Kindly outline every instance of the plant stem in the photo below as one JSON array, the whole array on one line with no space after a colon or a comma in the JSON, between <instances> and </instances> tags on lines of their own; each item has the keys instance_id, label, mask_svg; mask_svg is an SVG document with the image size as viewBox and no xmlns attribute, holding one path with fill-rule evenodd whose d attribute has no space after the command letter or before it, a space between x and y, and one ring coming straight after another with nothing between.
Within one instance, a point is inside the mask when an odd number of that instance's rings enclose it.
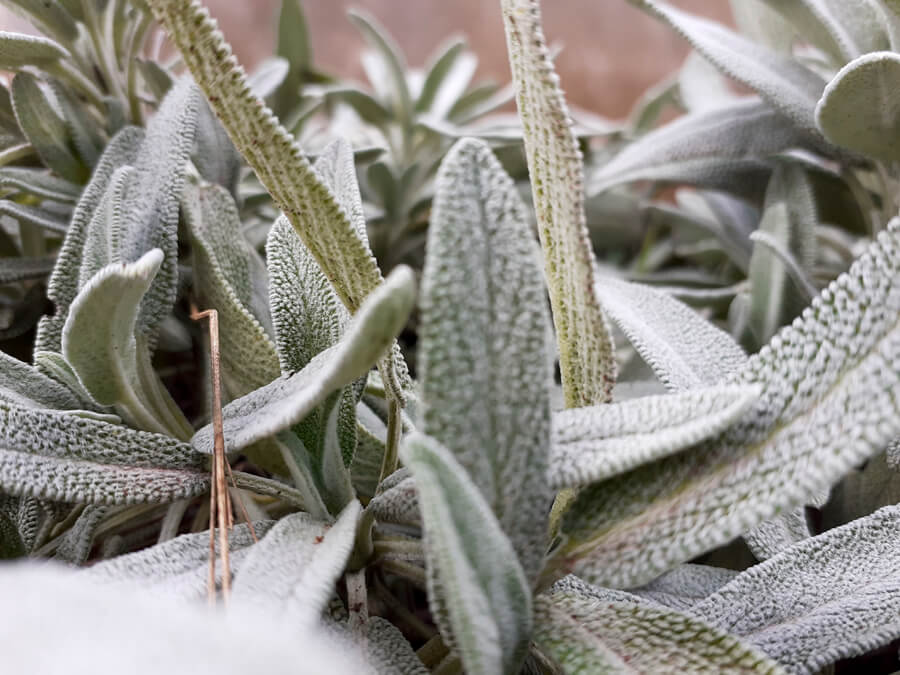
<instances>
[{"instance_id":1,"label":"plant stem","mask_svg":"<svg viewBox=\"0 0 900 675\"><path fill-rule=\"evenodd\" d=\"M389 400L389 406L387 430L385 449L379 479L379 483L397 470L398 462L398 450L402 428L401 411L399 403L392 396Z\"/></svg>"}]
</instances>

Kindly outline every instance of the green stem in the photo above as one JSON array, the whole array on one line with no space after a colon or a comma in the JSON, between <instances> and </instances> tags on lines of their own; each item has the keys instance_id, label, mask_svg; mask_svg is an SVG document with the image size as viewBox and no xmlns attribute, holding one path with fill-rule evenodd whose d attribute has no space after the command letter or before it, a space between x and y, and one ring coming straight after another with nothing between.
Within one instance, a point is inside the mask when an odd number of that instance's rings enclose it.
<instances>
[{"instance_id":1,"label":"green stem","mask_svg":"<svg viewBox=\"0 0 900 675\"><path fill-rule=\"evenodd\" d=\"M105 110L104 95L97 86L69 63L61 60L47 67L48 72L66 80L80 91L95 106L101 110Z\"/></svg>"},{"instance_id":2,"label":"green stem","mask_svg":"<svg viewBox=\"0 0 900 675\"><path fill-rule=\"evenodd\" d=\"M34 148L28 142L8 147L0 152L0 167L12 163L29 156L34 153Z\"/></svg>"},{"instance_id":3,"label":"green stem","mask_svg":"<svg viewBox=\"0 0 900 675\"><path fill-rule=\"evenodd\" d=\"M379 484L398 469L398 450L402 428L401 411L399 403L390 397L389 404L387 431L385 448L379 480Z\"/></svg>"},{"instance_id":4,"label":"green stem","mask_svg":"<svg viewBox=\"0 0 900 675\"><path fill-rule=\"evenodd\" d=\"M426 589L426 582L425 571L422 567L401 561L388 559L380 561L380 565L383 570L402 577L408 580L421 589Z\"/></svg>"}]
</instances>

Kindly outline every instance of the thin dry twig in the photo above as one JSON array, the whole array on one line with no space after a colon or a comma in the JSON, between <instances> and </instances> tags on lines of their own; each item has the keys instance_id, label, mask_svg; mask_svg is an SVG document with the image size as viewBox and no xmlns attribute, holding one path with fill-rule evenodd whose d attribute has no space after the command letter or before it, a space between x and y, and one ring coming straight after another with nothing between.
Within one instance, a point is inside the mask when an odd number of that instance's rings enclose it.
<instances>
[{"instance_id":1,"label":"thin dry twig","mask_svg":"<svg viewBox=\"0 0 900 675\"><path fill-rule=\"evenodd\" d=\"M225 475L227 462L225 455L221 397L220 353L218 323L218 312L214 309L199 311L192 305L191 318L196 321L209 318L209 330L212 385L212 411L214 438L214 451L210 497L210 565L208 581L208 595L210 604L215 604L215 530L217 521L219 532L219 543L223 564L222 585L223 602L227 604L230 596L231 578L229 555L228 530L233 527L233 517Z\"/></svg>"}]
</instances>

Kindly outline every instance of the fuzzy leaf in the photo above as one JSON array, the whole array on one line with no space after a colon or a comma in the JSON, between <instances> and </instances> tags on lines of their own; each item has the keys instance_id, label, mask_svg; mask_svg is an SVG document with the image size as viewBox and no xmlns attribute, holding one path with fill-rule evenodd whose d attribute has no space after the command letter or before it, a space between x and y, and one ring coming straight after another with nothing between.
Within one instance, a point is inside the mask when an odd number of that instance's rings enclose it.
<instances>
[{"instance_id":1,"label":"fuzzy leaf","mask_svg":"<svg viewBox=\"0 0 900 675\"><path fill-rule=\"evenodd\" d=\"M57 410L76 409L81 408L81 401L69 389L30 365L17 360L4 352L0 352L0 399L18 405L35 408L48 408Z\"/></svg>"},{"instance_id":2,"label":"fuzzy leaf","mask_svg":"<svg viewBox=\"0 0 900 675\"><path fill-rule=\"evenodd\" d=\"M459 141L447 155L438 175L423 274L418 356L421 385L423 431L447 447L481 491L516 550L528 578L533 580L542 567L547 538L545 517L553 497L545 481L550 432L550 358L547 340L549 326L537 249L533 241L524 208L512 182L485 142L470 139Z\"/></svg>"},{"instance_id":3,"label":"fuzzy leaf","mask_svg":"<svg viewBox=\"0 0 900 675\"><path fill-rule=\"evenodd\" d=\"M41 29L43 33L52 35L58 40L65 41L75 41L78 35L78 29L72 17L66 10L62 4L57 2L47 2L43 0L3 0L6 6Z\"/></svg>"},{"instance_id":4,"label":"fuzzy leaf","mask_svg":"<svg viewBox=\"0 0 900 675\"><path fill-rule=\"evenodd\" d=\"M401 632L390 622L380 617L370 617L366 625L367 651L368 660L377 675L428 675L429 671L424 665Z\"/></svg>"},{"instance_id":5,"label":"fuzzy leaf","mask_svg":"<svg viewBox=\"0 0 900 675\"><path fill-rule=\"evenodd\" d=\"M737 576L739 572L729 569L689 563L677 567L644 586L632 589L628 592L645 599L679 611L688 612L692 606L708 597Z\"/></svg>"},{"instance_id":6,"label":"fuzzy leaf","mask_svg":"<svg viewBox=\"0 0 900 675\"><path fill-rule=\"evenodd\" d=\"M5 284L28 280L35 280L45 278L51 273L56 259L55 256L40 256L36 257L4 258L0 259L0 284Z\"/></svg>"},{"instance_id":7,"label":"fuzzy leaf","mask_svg":"<svg viewBox=\"0 0 900 675\"><path fill-rule=\"evenodd\" d=\"M713 386L694 389L674 394L642 397L621 402L561 411L554 415L553 449L550 457L548 474L550 483L555 488L584 486L625 472L676 452L717 435L741 418L758 401L760 390L753 386Z\"/></svg>"},{"instance_id":8,"label":"fuzzy leaf","mask_svg":"<svg viewBox=\"0 0 900 675\"><path fill-rule=\"evenodd\" d=\"M823 134L833 143L878 159L890 161L900 159L900 141L896 140L900 132L900 55L890 52L876 52L859 57L842 68L826 87L816 110L816 120Z\"/></svg>"},{"instance_id":9,"label":"fuzzy leaf","mask_svg":"<svg viewBox=\"0 0 900 675\"><path fill-rule=\"evenodd\" d=\"M254 253L243 236L237 207L227 190L217 185L187 186L183 203L183 210L193 243L195 287L204 305L215 309L219 312L220 334L220 352L225 389L231 397L239 397L270 383L279 376L278 359L274 346L262 325L250 311L250 302L253 294L249 258Z\"/></svg>"},{"instance_id":10,"label":"fuzzy leaf","mask_svg":"<svg viewBox=\"0 0 900 675\"><path fill-rule=\"evenodd\" d=\"M4 199L0 201L0 215L10 216L21 223L26 223L56 234L65 234L68 226L67 218L62 218L60 214L40 207L30 206ZM4 259L4 263L11 262Z\"/></svg>"},{"instance_id":11,"label":"fuzzy leaf","mask_svg":"<svg viewBox=\"0 0 900 675\"><path fill-rule=\"evenodd\" d=\"M900 638L900 623L896 620L900 602L900 558L895 553L900 534L900 507L893 506L795 545L767 561L745 571L715 593L692 608L692 613L752 643L797 673L815 673L839 660L864 654Z\"/></svg>"},{"instance_id":12,"label":"fuzzy leaf","mask_svg":"<svg viewBox=\"0 0 900 675\"><path fill-rule=\"evenodd\" d=\"M398 524L421 525L421 515L419 509L418 495L414 479L408 473L404 468L392 475L392 477L403 471L403 477L395 484L387 485L391 477L385 480L380 487L381 491L370 502L367 508L379 521Z\"/></svg>"},{"instance_id":13,"label":"fuzzy leaf","mask_svg":"<svg viewBox=\"0 0 900 675\"><path fill-rule=\"evenodd\" d=\"M12 84L12 102L19 125L25 135L45 164L64 179L77 183L85 182L89 175L89 171L79 158L73 141L65 122L48 96L41 88L34 76L24 72L16 75Z\"/></svg>"},{"instance_id":14,"label":"fuzzy leaf","mask_svg":"<svg viewBox=\"0 0 900 675\"><path fill-rule=\"evenodd\" d=\"M104 196L114 172L121 167L133 163L144 136L143 130L132 127L125 127L111 140L99 161L75 208L55 267L49 281L47 296L57 304L54 316L42 318L36 340L35 351L57 352L61 350L61 333L71 304L80 289L79 281L81 261L90 223ZM3 181L0 175L0 186Z\"/></svg>"},{"instance_id":15,"label":"fuzzy leaf","mask_svg":"<svg viewBox=\"0 0 900 675\"><path fill-rule=\"evenodd\" d=\"M203 607L131 588L110 587L85 577L79 572L55 566L31 564L7 565L0 569L0 594L18 610L0 617L0 631L9 641L4 650L4 667L13 672L47 673L65 671L74 675L112 675L125 672L135 675L206 673L229 675L262 672L272 675L319 675L323 673L365 673L365 663L353 645L315 627L286 626L263 613L240 614L209 611ZM46 597L54 598L54 612L46 612ZM58 649L41 650L44 639L52 642Z\"/></svg>"},{"instance_id":16,"label":"fuzzy leaf","mask_svg":"<svg viewBox=\"0 0 900 675\"><path fill-rule=\"evenodd\" d=\"M63 535L55 554L55 559L61 560L74 565L82 565L87 559L93 546L95 535L98 527L109 514L111 507L104 505L87 505L70 529Z\"/></svg>"},{"instance_id":17,"label":"fuzzy leaf","mask_svg":"<svg viewBox=\"0 0 900 675\"><path fill-rule=\"evenodd\" d=\"M544 251L545 267L558 343L560 365L567 407L604 403L610 400L615 377L614 347L605 318L594 294L593 255L586 226L582 158L564 97L547 48L540 22L539 0L501 0L510 61L522 126L541 243Z\"/></svg>"},{"instance_id":18,"label":"fuzzy leaf","mask_svg":"<svg viewBox=\"0 0 900 675\"><path fill-rule=\"evenodd\" d=\"M346 333L339 343L318 355L302 370L292 376L283 376L263 387L226 405L222 410L227 451L232 452L291 427L302 419L334 392L364 375L387 349L405 324L414 303L415 283L411 270L400 265L366 301L347 329ZM213 446L212 428L208 425L197 432L192 441L194 449L211 455Z\"/></svg>"},{"instance_id":19,"label":"fuzzy leaf","mask_svg":"<svg viewBox=\"0 0 900 675\"><path fill-rule=\"evenodd\" d=\"M0 70L16 71L25 66L45 67L61 59L68 57L68 52L61 46L52 40L46 38L4 31L0 31Z\"/></svg>"},{"instance_id":20,"label":"fuzzy leaf","mask_svg":"<svg viewBox=\"0 0 900 675\"><path fill-rule=\"evenodd\" d=\"M390 88L389 102L393 103L395 116L403 121L410 119L413 110L411 97L406 77L407 68L401 49L383 27L370 14L356 9L348 11L348 17L360 32L367 43L372 49L372 58L378 59L380 65L379 70L384 72L387 81L373 83L377 86Z\"/></svg>"},{"instance_id":21,"label":"fuzzy leaf","mask_svg":"<svg viewBox=\"0 0 900 675\"><path fill-rule=\"evenodd\" d=\"M733 338L701 317L693 310L664 292L645 285L627 282L610 277L600 277L595 290L604 310L622 330L641 356L670 390L681 391L704 385L717 385L746 364L746 355Z\"/></svg>"},{"instance_id":22,"label":"fuzzy leaf","mask_svg":"<svg viewBox=\"0 0 900 675\"><path fill-rule=\"evenodd\" d=\"M779 333L728 382L761 386L761 397L746 416L719 437L661 461L583 490L562 524L569 541L562 547L563 564L596 582L614 586L630 586L647 581L667 569L731 539L778 514L810 502L851 469L885 447L890 440L900 434L900 379L893 364L900 358L900 332L897 328L900 304L900 223L893 223L849 269L819 295L794 324Z\"/></svg>"},{"instance_id":23,"label":"fuzzy leaf","mask_svg":"<svg viewBox=\"0 0 900 675\"><path fill-rule=\"evenodd\" d=\"M0 172L0 188L7 190L19 190L36 196L65 204L75 203L79 199L80 187L68 181L52 175L42 169L38 169L19 167L1 167Z\"/></svg>"},{"instance_id":24,"label":"fuzzy leaf","mask_svg":"<svg viewBox=\"0 0 900 675\"><path fill-rule=\"evenodd\" d=\"M208 13L196 0L148 0L148 4L180 49L185 62L215 111L232 140L272 196L274 202L286 215L318 262L343 302L351 312L357 311L366 296L382 283L382 275L366 241L352 224L346 211L310 165L295 142L261 101L251 94L243 72ZM407 383L405 363L398 361L396 351L379 367L395 398L404 402L403 388Z\"/></svg>"},{"instance_id":25,"label":"fuzzy leaf","mask_svg":"<svg viewBox=\"0 0 900 675\"><path fill-rule=\"evenodd\" d=\"M429 604L444 639L459 655L467 673L478 674L517 673L527 652L532 623L532 603L529 585L512 545L492 513L489 504L450 451L435 440L419 433L406 438L400 452L405 464L409 467L418 485L424 530Z\"/></svg>"},{"instance_id":26,"label":"fuzzy leaf","mask_svg":"<svg viewBox=\"0 0 900 675\"><path fill-rule=\"evenodd\" d=\"M753 647L699 619L651 604L625 601L603 600L567 589L539 596L535 602L535 640L544 653L556 661L564 673L654 672L661 667L670 672L764 673L782 673L781 668Z\"/></svg>"},{"instance_id":27,"label":"fuzzy leaf","mask_svg":"<svg viewBox=\"0 0 900 675\"><path fill-rule=\"evenodd\" d=\"M284 614L290 617L290 624L306 627L315 625L333 594L335 584L342 574L353 547L361 508L358 501L352 500L333 525L315 520L307 513L296 513L281 519L261 541L249 553L234 583L233 601L243 607L256 606L270 614Z\"/></svg>"},{"instance_id":28,"label":"fuzzy leaf","mask_svg":"<svg viewBox=\"0 0 900 675\"><path fill-rule=\"evenodd\" d=\"M825 85L821 77L794 59L752 42L717 23L690 14L658 0L629 0L634 4L668 24L723 73L752 89L795 123L798 127L814 136L819 136L814 121L815 107Z\"/></svg>"},{"instance_id":29,"label":"fuzzy leaf","mask_svg":"<svg viewBox=\"0 0 900 675\"><path fill-rule=\"evenodd\" d=\"M755 196L759 193L758 186L771 171L769 157L790 148L814 145L810 136L797 129L784 115L756 98L739 100L726 106L689 114L646 134L630 144L592 176L588 187L591 194L601 192L623 183L639 180L666 181L736 191Z\"/></svg>"}]
</instances>

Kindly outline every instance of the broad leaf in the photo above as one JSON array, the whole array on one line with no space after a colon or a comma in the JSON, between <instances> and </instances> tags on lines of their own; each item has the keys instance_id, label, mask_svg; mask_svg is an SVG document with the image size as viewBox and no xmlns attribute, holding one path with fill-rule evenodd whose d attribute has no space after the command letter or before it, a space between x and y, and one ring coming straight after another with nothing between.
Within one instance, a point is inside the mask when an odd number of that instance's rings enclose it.
<instances>
[{"instance_id":1,"label":"broad leaf","mask_svg":"<svg viewBox=\"0 0 900 675\"><path fill-rule=\"evenodd\" d=\"M900 225L896 224L878 238L844 275L828 286L793 325L782 330L728 382L761 386L761 397L746 416L719 437L661 461L583 490L565 517L563 529L568 538L560 550L562 565L607 586L629 586L645 582L676 564L726 542L770 518L811 501L851 469L885 447L900 431L897 403L900 387L891 365L900 355L897 319L900 314Z\"/></svg>"},{"instance_id":2,"label":"broad leaf","mask_svg":"<svg viewBox=\"0 0 900 675\"><path fill-rule=\"evenodd\" d=\"M270 614L284 615L291 625L306 627L315 626L334 592L334 585L343 573L354 544L357 524L362 509L356 500L350 502L333 525L325 522L315 520L306 513L292 514L280 520L259 543L251 549L236 578L233 589L233 601L243 607L254 606Z\"/></svg>"},{"instance_id":3,"label":"broad leaf","mask_svg":"<svg viewBox=\"0 0 900 675\"><path fill-rule=\"evenodd\" d=\"M148 0L148 4L180 49L185 62L238 149L248 162L279 208L284 212L320 265L341 299L351 312L358 310L365 297L382 282L382 277L368 244L351 222L345 210L307 161L294 141L259 99L255 98L250 91L243 73L208 13L196 0ZM393 355L379 367L396 399L404 402L405 366Z\"/></svg>"},{"instance_id":4,"label":"broad leaf","mask_svg":"<svg viewBox=\"0 0 900 675\"><path fill-rule=\"evenodd\" d=\"M679 391L706 385L720 384L746 363L746 356L738 344L726 333L702 318L693 310L664 292L645 285L627 282L610 277L599 277L596 292L604 310L622 330L641 356L653 369L657 376L670 390Z\"/></svg>"},{"instance_id":5,"label":"broad leaf","mask_svg":"<svg viewBox=\"0 0 900 675\"><path fill-rule=\"evenodd\" d=\"M368 298L349 326L340 342L317 356L302 370L292 376L283 376L255 391L230 403L223 408L226 450L232 452L289 428L304 418L332 393L366 374L371 367L388 349L406 322L415 300L415 283L411 270L401 266ZM206 426L193 437L192 444L198 451L211 454L213 446L212 426Z\"/></svg>"},{"instance_id":6,"label":"broad leaf","mask_svg":"<svg viewBox=\"0 0 900 675\"><path fill-rule=\"evenodd\" d=\"M826 138L836 144L877 159L892 161L900 159L900 143L897 139L900 132L900 55L892 52L877 52L862 56L844 66L825 88L816 110L816 121Z\"/></svg>"},{"instance_id":7,"label":"broad leaf","mask_svg":"<svg viewBox=\"0 0 900 675\"><path fill-rule=\"evenodd\" d=\"M82 407L81 401L73 392L31 365L21 362L4 352L0 352L0 399L18 405L36 408L48 408L58 410L77 409Z\"/></svg>"},{"instance_id":8,"label":"broad leaf","mask_svg":"<svg viewBox=\"0 0 900 675\"><path fill-rule=\"evenodd\" d=\"M77 27L72 17L61 3L53 2L46 2L42 0L5 0L4 4L12 10L41 29L41 32L54 36L58 40L65 41L74 41L78 35Z\"/></svg>"},{"instance_id":9,"label":"broad leaf","mask_svg":"<svg viewBox=\"0 0 900 675\"><path fill-rule=\"evenodd\" d=\"M491 508L465 470L454 458L452 453L435 440L419 433L406 438L401 450L401 457L414 475L418 486L424 530L429 604L445 641L459 654L466 672L481 675L518 672L527 651L532 627L532 603L529 585L512 545L492 513Z\"/></svg>"},{"instance_id":10,"label":"broad leaf","mask_svg":"<svg viewBox=\"0 0 900 675\"><path fill-rule=\"evenodd\" d=\"M673 394L641 397L617 403L560 411L553 416L553 449L550 457L548 475L550 483L555 488L584 486L625 472L676 452L717 435L741 418L758 401L760 390L753 386L711 386Z\"/></svg>"},{"instance_id":11,"label":"broad leaf","mask_svg":"<svg viewBox=\"0 0 900 675\"><path fill-rule=\"evenodd\" d=\"M376 616L370 618L366 625L367 653L369 665L374 669L376 675L428 675L429 671L423 664L399 629L385 619Z\"/></svg>"},{"instance_id":12,"label":"broad leaf","mask_svg":"<svg viewBox=\"0 0 900 675\"><path fill-rule=\"evenodd\" d=\"M516 550L528 578L532 581L541 569L546 545L546 516L552 497L545 480L550 433L550 355L547 342L549 322L545 307L545 291L535 246L524 209L513 183L485 143L474 140L462 140L447 154L438 175L423 274L418 354L421 386L423 431L447 447L481 491Z\"/></svg>"},{"instance_id":13,"label":"broad leaf","mask_svg":"<svg viewBox=\"0 0 900 675\"><path fill-rule=\"evenodd\" d=\"M544 251L545 267L558 343L563 386L568 408L609 402L615 377L614 346L604 317L594 293L592 251L586 225L582 157L571 127L569 112L547 48L540 22L540 8L538 0L501 0L513 81L517 90L517 101L521 120L541 243Z\"/></svg>"},{"instance_id":14,"label":"broad leaf","mask_svg":"<svg viewBox=\"0 0 900 675\"><path fill-rule=\"evenodd\" d=\"M737 576L739 572L734 570L704 565L688 563L677 567L641 587L631 589L629 592L656 603L680 611L689 611L692 606L708 597Z\"/></svg>"},{"instance_id":15,"label":"broad leaf","mask_svg":"<svg viewBox=\"0 0 900 675\"><path fill-rule=\"evenodd\" d=\"M759 651L735 637L701 620L651 603L617 600L602 600L580 590L578 584L573 583L538 597L535 602L535 640L539 647L561 667L563 673L584 674L619 672L654 672L662 667L670 672L781 673L781 668Z\"/></svg>"},{"instance_id":16,"label":"broad leaf","mask_svg":"<svg viewBox=\"0 0 900 675\"><path fill-rule=\"evenodd\" d=\"M815 107L825 85L821 77L792 58L756 44L716 23L687 13L659 0L630 0L635 4L668 24L683 37L702 55L714 64L725 74L752 89L795 123L798 127L815 136L818 134L814 121Z\"/></svg>"},{"instance_id":17,"label":"broad leaf","mask_svg":"<svg viewBox=\"0 0 900 675\"><path fill-rule=\"evenodd\" d=\"M896 620L900 605L900 558L897 554L897 543L900 536L900 508L893 506L882 509L871 515L797 544L769 560L745 571L714 594L692 607L692 613L731 633L752 643L797 673L816 673L838 660L864 654L900 638L900 623Z\"/></svg>"},{"instance_id":18,"label":"broad leaf","mask_svg":"<svg viewBox=\"0 0 900 675\"><path fill-rule=\"evenodd\" d=\"M61 46L52 40L42 37L4 31L0 31L0 69L10 71L16 71L26 66L44 67L68 56L68 52Z\"/></svg>"}]
</instances>

